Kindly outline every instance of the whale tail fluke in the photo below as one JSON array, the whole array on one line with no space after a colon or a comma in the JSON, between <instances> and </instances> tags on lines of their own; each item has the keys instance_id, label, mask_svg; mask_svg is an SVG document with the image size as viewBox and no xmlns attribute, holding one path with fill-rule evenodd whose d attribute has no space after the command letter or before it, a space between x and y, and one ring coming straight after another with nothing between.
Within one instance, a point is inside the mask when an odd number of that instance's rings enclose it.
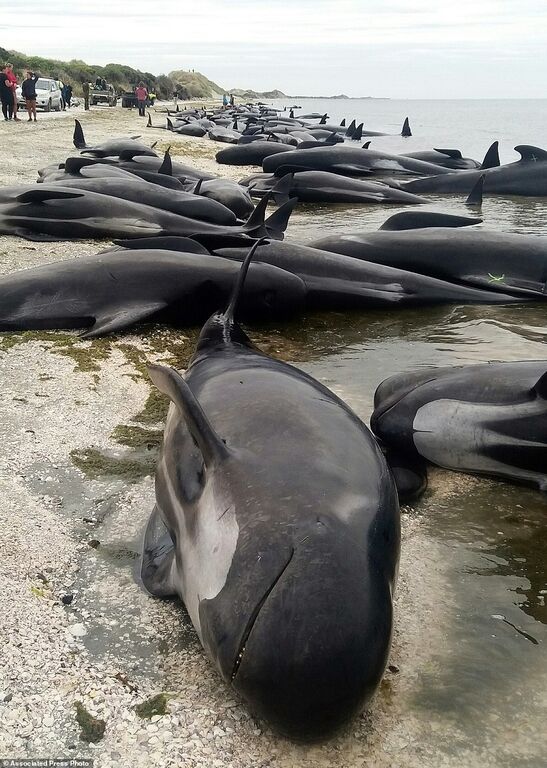
<instances>
[{"instance_id":1,"label":"whale tail fluke","mask_svg":"<svg viewBox=\"0 0 547 768\"><path fill-rule=\"evenodd\" d=\"M241 232L249 237L258 238L268 237L272 239L282 240L292 211L298 201L294 198L288 200L272 214L268 218L264 218L271 198L271 192L269 192L263 196L241 229Z\"/></svg>"},{"instance_id":2,"label":"whale tail fluke","mask_svg":"<svg viewBox=\"0 0 547 768\"><path fill-rule=\"evenodd\" d=\"M258 247L268 242L264 237L259 239L253 244L241 265L227 308L223 315L225 323L229 326L233 325L235 321L235 315L240 298L242 294L245 281L251 261Z\"/></svg>"},{"instance_id":3,"label":"whale tail fluke","mask_svg":"<svg viewBox=\"0 0 547 768\"><path fill-rule=\"evenodd\" d=\"M499 141L494 141L489 148L486 153L482 162L481 167L484 170L500 166L499 149Z\"/></svg>"},{"instance_id":4,"label":"whale tail fluke","mask_svg":"<svg viewBox=\"0 0 547 768\"><path fill-rule=\"evenodd\" d=\"M404 121L401 133L401 136L405 137L409 137L412 136L412 132L410 126L408 117L406 117Z\"/></svg>"},{"instance_id":5,"label":"whale tail fluke","mask_svg":"<svg viewBox=\"0 0 547 768\"><path fill-rule=\"evenodd\" d=\"M75 119L75 125L73 135L73 143L76 149L83 149L87 147L84 134L82 126L79 120Z\"/></svg>"},{"instance_id":6,"label":"whale tail fluke","mask_svg":"<svg viewBox=\"0 0 547 768\"><path fill-rule=\"evenodd\" d=\"M465 203L468 206L481 207L483 200L483 189L485 177L485 174L482 174L474 186Z\"/></svg>"},{"instance_id":7,"label":"whale tail fluke","mask_svg":"<svg viewBox=\"0 0 547 768\"><path fill-rule=\"evenodd\" d=\"M360 123L356 128L352 136L351 137L352 140L359 141L361 141L364 124Z\"/></svg>"}]
</instances>

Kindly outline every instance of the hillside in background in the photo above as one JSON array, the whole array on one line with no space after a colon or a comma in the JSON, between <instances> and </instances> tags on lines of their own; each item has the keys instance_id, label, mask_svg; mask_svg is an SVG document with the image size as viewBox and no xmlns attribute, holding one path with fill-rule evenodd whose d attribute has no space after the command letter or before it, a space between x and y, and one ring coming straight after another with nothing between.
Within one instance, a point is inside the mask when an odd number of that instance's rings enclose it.
<instances>
[{"instance_id":1,"label":"hillside in background","mask_svg":"<svg viewBox=\"0 0 547 768\"><path fill-rule=\"evenodd\" d=\"M271 98L281 98L285 95L279 91L264 92L236 89L228 91L215 83L199 72L180 70L176 70L166 75L157 76L151 73L141 71L125 65L110 63L104 66L91 65L79 60L63 61L34 56L28 56L16 51L8 51L0 46L0 62L10 61L19 80L23 79L25 70L29 69L48 77L72 84L75 94L82 96L82 82L95 82L97 77L103 78L120 92L131 90L141 81L161 99L171 99L176 91L179 99L219 98L224 93L231 93L243 99Z\"/></svg>"}]
</instances>

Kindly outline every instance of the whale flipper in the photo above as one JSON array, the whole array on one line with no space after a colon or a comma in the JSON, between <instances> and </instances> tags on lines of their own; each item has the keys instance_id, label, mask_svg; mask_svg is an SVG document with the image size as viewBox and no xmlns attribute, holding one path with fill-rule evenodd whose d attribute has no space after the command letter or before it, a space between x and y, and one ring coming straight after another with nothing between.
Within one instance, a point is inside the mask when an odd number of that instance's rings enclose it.
<instances>
[{"instance_id":1,"label":"whale flipper","mask_svg":"<svg viewBox=\"0 0 547 768\"><path fill-rule=\"evenodd\" d=\"M450 158L457 159L462 159L462 154L460 150L454 149L434 148L434 151L445 155Z\"/></svg>"},{"instance_id":2,"label":"whale flipper","mask_svg":"<svg viewBox=\"0 0 547 768\"><path fill-rule=\"evenodd\" d=\"M192 437L200 451L206 468L219 463L229 457L229 451L225 443L213 428L199 402L182 376L175 370L166 366L150 365L148 369L150 377L158 389L169 397L181 414Z\"/></svg>"},{"instance_id":3,"label":"whale flipper","mask_svg":"<svg viewBox=\"0 0 547 768\"><path fill-rule=\"evenodd\" d=\"M136 323L144 321L151 316L167 307L166 301L156 301L158 302L141 303L130 305L123 305L118 308L114 308L110 313L100 314L96 317L95 322L92 326L79 335L86 339L93 338L122 330Z\"/></svg>"},{"instance_id":4,"label":"whale flipper","mask_svg":"<svg viewBox=\"0 0 547 768\"><path fill-rule=\"evenodd\" d=\"M177 592L173 578L173 566L175 562L175 553L173 541L162 519L157 506L155 506L147 525L144 538L140 576L144 588L151 594L158 597L164 597L175 596Z\"/></svg>"}]
</instances>

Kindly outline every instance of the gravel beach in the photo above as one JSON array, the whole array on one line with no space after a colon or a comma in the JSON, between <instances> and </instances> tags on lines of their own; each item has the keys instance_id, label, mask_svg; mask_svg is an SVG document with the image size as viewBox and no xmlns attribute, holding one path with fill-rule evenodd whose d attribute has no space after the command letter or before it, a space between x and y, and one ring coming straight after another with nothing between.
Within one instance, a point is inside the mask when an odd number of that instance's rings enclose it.
<instances>
[{"instance_id":1,"label":"gravel beach","mask_svg":"<svg viewBox=\"0 0 547 768\"><path fill-rule=\"evenodd\" d=\"M370 711L362 714L344 733L325 744L311 747L290 744L253 718L209 664L180 602L156 600L145 594L135 580L143 529L154 502L153 471L166 405L155 393L145 371L147 362L166 362L182 369L193 350L196 334L152 327L138 335L128 334L88 342L68 333L0 334L1 424L0 475L3 503L0 509L0 621L3 657L0 673L0 758L92 758L100 768L114 767L311 768L437 768L539 766L547 750L546 737L526 713L516 710L502 741L494 720L484 723L480 741L459 721L446 717L441 708L423 706L415 696L425 678L434 680L443 664L456 650L449 637L456 610L448 583L449 553L424 531L424 514L439 515L438 503L450 504L451 485L445 472L432 473L433 501L403 514L403 543L395 615L395 633L390 664ZM206 140L175 136L159 129L147 129L135 110L100 109L38 116L37 124L0 123L2 185L35 181L38 169L72 155L72 117L81 118L88 143L136 133L202 168L237 179L248 174L245 169L217 165L213 157L222 145ZM13 237L0 237L0 273L100 251L106 242L36 243ZM298 364L298 353L284 336L263 329L251 334L259 346ZM473 492L479 480L457 478ZM164 122L161 113L153 113L154 124Z\"/></svg>"}]
</instances>

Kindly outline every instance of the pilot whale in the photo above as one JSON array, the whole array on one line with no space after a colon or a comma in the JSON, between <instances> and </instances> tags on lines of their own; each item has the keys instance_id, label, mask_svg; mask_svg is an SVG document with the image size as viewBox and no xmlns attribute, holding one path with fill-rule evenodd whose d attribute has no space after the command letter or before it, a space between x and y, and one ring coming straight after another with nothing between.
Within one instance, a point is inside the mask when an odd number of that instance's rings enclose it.
<instances>
[{"instance_id":1,"label":"pilot whale","mask_svg":"<svg viewBox=\"0 0 547 768\"><path fill-rule=\"evenodd\" d=\"M315 379L287 364L271 358L257 350L233 318L238 296L255 245L245 261L228 310L213 315L202 330L195 353L184 376L170 368L151 366L152 382L171 399L156 477L156 504L145 533L141 575L147 591L158 596L178 595L183 601L205 651L226 682L246 700L253 712L293 739L310 741L326 738L366 706L380 683L388 658L393 620L393 598L400 544L400 519L395 485L382 455L369 430L345 403Z\"/></svg>"},{"instance_id":2,"label":"pilot whale","mask_svg":"<svg viewBox=\"0 0 547 768\"><path fill-rule=\"evenodd\" d=\"M547 492L547 360L540 360L426 369L397 375L382 382L376 391L371 425L374 432L386 447L388 459L394 468L402 499L415 496L425 487L427 462L458 471L488 475L532 486Z\"/></svg>"}]
</instances>

